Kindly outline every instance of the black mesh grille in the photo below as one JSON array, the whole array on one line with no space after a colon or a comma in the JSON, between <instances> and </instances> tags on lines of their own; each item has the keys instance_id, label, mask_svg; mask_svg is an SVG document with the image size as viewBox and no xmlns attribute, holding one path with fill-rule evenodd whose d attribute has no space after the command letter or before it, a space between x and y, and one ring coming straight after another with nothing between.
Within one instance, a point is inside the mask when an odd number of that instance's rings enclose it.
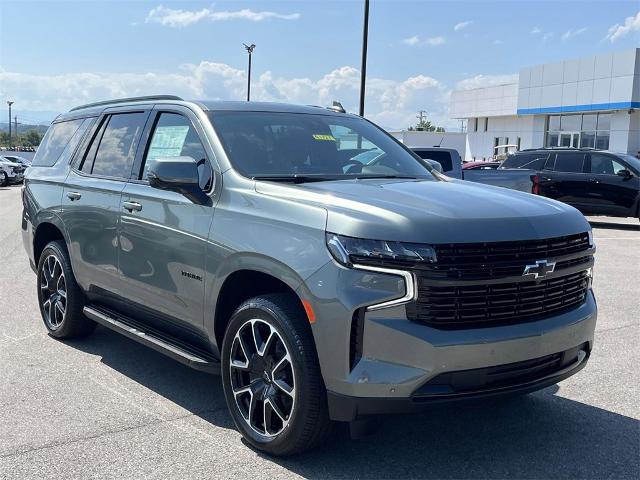
<instances>
[{"instance_id":1,"label":"black mesh grille","mask_svg":"<svg viewBox=\"0 0 640 480\"><path fill-rule=\"evenodd\" d=\"M428 278L418 272L418 300L407 305L407 314L410 319L443 329L452 329L473 328L513 324L539 319L577 307L584 302L589 286L589 278L586 271L546 280L509 283L466 285L431 285Z\"/></svg>"}]
</instances>

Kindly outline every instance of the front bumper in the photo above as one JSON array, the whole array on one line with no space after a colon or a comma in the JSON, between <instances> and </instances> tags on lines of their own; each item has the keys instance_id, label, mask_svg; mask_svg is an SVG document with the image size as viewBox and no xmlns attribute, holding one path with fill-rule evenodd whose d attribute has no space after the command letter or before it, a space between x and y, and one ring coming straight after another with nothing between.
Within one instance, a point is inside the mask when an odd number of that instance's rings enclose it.
<instances>
[{"instance_id":1,"label":"front bumper","mask_svg":"<svg viewBox=\"0 0 640 480\"><path fill-rule=\"evenodd\" d=\"M330 263L308 279L299 292L302 298L310 299L316 313L317 321L312 327L324 381L329 394L330 415L333 419L348 421L363 415L418 410L434 403L536 390L557 382L579 371L585 365L592 347L598 307L592 292L588 291L586 301L575 309L541 320L505 326L458 330L440 330L421 323L408 320L404 304L366 312L355 329L356 312L363 312L363 307L401 296L404 291L404 282L397 276L341 268ZM582 358L536 377L515 378L511 384L460 392L439 388L429 390L430 382L453 372L465 372L529 361L562 353L578 347L583 351Z\"/></svg>"},{"instance_id":2,"label":"front bumper","mask_svg":"<svg viewBox=\"0 0 640 480\"><path fill-rule=\"evenodd\" d=\"M364 417L383 414L416 413L427 409L434 405L445 403L485 399L497 397L530 393L555 384L579 372L586 364L590 355L590 345L586 343L570 351L577 350L576 355L573 359L553 373L546 374L499 386L488 386L466 390L462 389L457 391L449 385L434 385L426 384L409 397L356 397L343 395L328 391L328 405L331 418L337 421L352 421ZM465 373L471 376L475 373L472 370Z\"/></svg>"}]
</instances>

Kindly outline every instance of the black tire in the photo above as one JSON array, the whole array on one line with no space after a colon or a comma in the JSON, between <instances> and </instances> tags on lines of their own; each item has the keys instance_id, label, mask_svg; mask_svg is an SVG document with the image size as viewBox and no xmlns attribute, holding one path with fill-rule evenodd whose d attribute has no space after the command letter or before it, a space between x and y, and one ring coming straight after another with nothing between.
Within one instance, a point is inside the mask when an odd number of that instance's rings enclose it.
<instances>
[{"instance_id":1,"label":"black tire","mask_svg":"<svg viewBox=\"0 0 640 480\"><path fill-rule=\"evenodd\" d=\"M3 187L8 186L9 183L7 174L3 171L0 176L0 186Z\"/></svg>"},{"instance_id":2,"label":"black tire","mask_svg":"<svg viewBox=\"0 0 640 480\"><path fill-rule=\"evenodd\" d=\"M56 338L63 339L79 338L87 336L93 332L96 326L95 322L85 317L83 313L83 308L85 304L85 297L75 280L65 244L61 241L51 241L44 249L39 259L37 273L37 286L39 306L43 321L50 335ZM59 293L61 284L64 286L65 298ZM57 309L59 305L64 309L62 313ZM44 284L53 286L44 288ZM62 275L62 284L59 280Z\"/></svg>"},{"instance_id":3,"label":"black tire","mask_svg":"<svg viewBox=\"0 0 640 480\"><path fill-rule=\"evenodd\" d=\"M328 438L332 431L333 423L329 420L326 391L321 374L312 333L305 313L297 298L288 294L271 294L252 298L246 301L235 311L226 330L222 350L222 378L226 401L236 426L250 445L257 449L275 456L287 456L311 449ZM255 430L248 422L242 412L233 392L233 382L238 383L238 371L231 368L231 359L232 347L237 354L238 344L236 336L241 329L252 328L247 326L249 321L256 319L263 328L265 323L276 331L279 337L271 343L283 343L291 360L291 376L294 382L293 398L286 425L282 422L282 430L269 438ZM280 392L276 386L276 369L266 374L267 382L262 384L273 388L272 392ZM264 341L265 349L260 359L266 364L274 365L268 358L269 341ZM266 413L262 413L263 427L266 433ZM252 386L261 380L253 378ZM250 376L247 371L239 374ZM279 411L286 412L286 406ZM255 352L252 358L257 358ZM254 346L258 343L254 339Z\"/></svg>"}]
</instances>

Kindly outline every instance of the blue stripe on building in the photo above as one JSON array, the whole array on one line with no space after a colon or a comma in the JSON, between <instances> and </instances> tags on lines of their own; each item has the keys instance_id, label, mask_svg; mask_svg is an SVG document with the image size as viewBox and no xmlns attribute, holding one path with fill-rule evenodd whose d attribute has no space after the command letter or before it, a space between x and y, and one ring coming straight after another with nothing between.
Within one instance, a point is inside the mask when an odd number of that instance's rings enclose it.
<instances>
[{"instance_id":1,"label":"blue stripe on building","mask_svg":"<svg viewBox=\"0 0 640 480\"><path fill-rule=\"evenodd\" d=\"M614 110L618 110L634 108L640 108L640 102L614 102L612 103L590 104L567 106L559 106L535 108L517 109L517 114L520 115L546 114L557 113L582 112L591 111Z\"/></svg>"}]
</instances>

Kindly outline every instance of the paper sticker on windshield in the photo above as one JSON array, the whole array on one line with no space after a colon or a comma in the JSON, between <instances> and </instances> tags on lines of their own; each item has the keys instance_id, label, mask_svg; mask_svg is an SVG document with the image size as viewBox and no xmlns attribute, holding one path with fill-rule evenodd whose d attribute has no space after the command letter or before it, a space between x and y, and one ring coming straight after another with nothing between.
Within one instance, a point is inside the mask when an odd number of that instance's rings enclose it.
<instances>
[{"instance_id":1,"label":"paper sticker on windshield","mask_svg":"<svg viewBox=\"0 0 640 480\"><path fill-rule=\"evenodd\" d=\"M332 135L320 134L313 134L313 138L316 140L333 141L335 142L336 140Z\"/></svg>"}]
</instances>

